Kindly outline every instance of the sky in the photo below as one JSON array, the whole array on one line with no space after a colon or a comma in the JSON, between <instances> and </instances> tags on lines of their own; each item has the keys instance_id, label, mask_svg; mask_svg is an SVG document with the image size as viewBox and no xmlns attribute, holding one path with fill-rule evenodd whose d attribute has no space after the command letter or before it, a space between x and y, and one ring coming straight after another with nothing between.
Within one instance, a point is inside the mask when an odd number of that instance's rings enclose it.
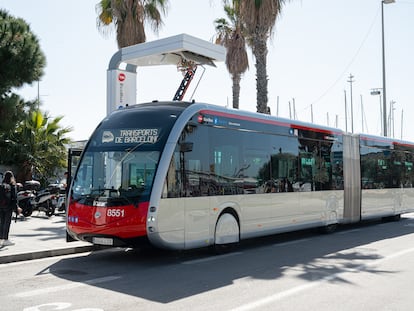
<instances>
[{"instance_id":1,"label":"sky","mask_svg":"<svg viewBox=\"0 0 414 311\"><path fill-rule=\"evenodd\" d=\"M291 0L286 2L268 44L268 103L272 115L336 127L349 132L381 135L382 105L380 96L371 94L372 88L382 88L381 0ZM5 9L13 16L23 18L30 26L32 31L38 38L47 60L44 77L39 81L16 90L26 100L40 98L42 110L48 111L51 116L64 116L61 125L74 128L68 136L75 140L87 140L97 125L106 116L106 73L110 59L117 50L115 32L104 37L96 26L96 5L99 0L73 0L69 3L61 0L0 0L0 8ZM390 136L414 142L414 92L414 60L414 0L397 0L392 4L384 4L387 111L393 102L393 120L388 125ZM164 18L164 25L156 35L147 27L147 42L184 33L209 41L215 36L213 20L224 16L221 0L170 0L167 14ZM232 81L223 62L216 64L217 68L206 66L204 74L198 70L185 98L228 107L232 106ZM137 69L137 101L171 100L180 84L182 76L175 66L142 67ZM256 111L256 84L255 61L249 49L249 69L243 76L241 84L240 110ZM351 73L353 82L349 82Z\"/></svg>"}]
</instances>

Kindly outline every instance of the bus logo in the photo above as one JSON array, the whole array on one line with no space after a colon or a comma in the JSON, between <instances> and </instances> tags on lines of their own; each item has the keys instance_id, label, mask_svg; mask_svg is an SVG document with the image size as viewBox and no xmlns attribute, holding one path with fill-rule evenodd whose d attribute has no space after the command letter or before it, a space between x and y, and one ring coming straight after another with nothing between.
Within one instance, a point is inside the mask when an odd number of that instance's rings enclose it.
<instances>
[{"instance_id":1,"label":"bus logo","mask_svg":"<svg viewBox=\"0 0 414 311\"><path fill-rule=\"evenodd\" d=\"M102 135L102 143L104 143L113 142L114 140L114 134L113 136L112 132L108 131L104 131Z\"/></svg>"},{"instance_id":2,"label":"bus logo","mask_svg":"<svg viewBox=\"0 0 414 311\"><path fill-rule=\"evenodd\" d=\"M120 82L124 82L126 78L126 75L123 73L119 73L118 78L118 79Z\"/></svg>"}]
</instances>

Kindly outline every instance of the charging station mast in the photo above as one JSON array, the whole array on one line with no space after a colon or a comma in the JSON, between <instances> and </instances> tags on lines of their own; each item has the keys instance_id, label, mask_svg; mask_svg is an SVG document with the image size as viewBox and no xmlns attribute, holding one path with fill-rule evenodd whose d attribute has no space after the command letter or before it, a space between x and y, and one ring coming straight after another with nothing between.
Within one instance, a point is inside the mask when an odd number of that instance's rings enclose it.
<instances>
[{"instance_id":1,"label":"charging station mast","mask_svg":"<svg viewBox=\"0 0 414 311\"><path fill-rule=\"evenodd\" d=\"M107 115L118 108L136 104L137 84L137 68L140 66L174 65L178 67L190 63L194 66L201 65L206 65L215 66L215 62L224 61L226 52L224 47L186 34L181 34L174 36L122 48L115 53L110 60L107 72Z\"/></svg>"}]
</instances>

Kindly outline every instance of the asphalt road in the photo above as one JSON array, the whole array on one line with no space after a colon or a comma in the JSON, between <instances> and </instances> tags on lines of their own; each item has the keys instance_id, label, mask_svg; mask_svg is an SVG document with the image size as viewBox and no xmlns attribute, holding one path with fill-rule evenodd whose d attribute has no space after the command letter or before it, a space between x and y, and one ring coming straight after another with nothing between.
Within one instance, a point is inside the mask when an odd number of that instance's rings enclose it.
<instances>
[{"instance_id":1,"label":"asphalt road","mask_svg":"<svg viewBox=\"0 0 414 311\"><path fill-rule=\"evenodd\" d=\"M2 282L0 289L1 310L49 311L54 310L80 311L117 310L129 311L136 310L231 310L235 311L250 310L376 310L411 310L414 299L412 292L414 273L414 214L408 214L400 222L374 223L340 228L336 233L328 235L319 234L312 231L300 232L247 241L231 253L216 256L206 249L188 252L138 251L118 249L35 260L1 265L0 270Z\"/></svg>"}]
</instances>

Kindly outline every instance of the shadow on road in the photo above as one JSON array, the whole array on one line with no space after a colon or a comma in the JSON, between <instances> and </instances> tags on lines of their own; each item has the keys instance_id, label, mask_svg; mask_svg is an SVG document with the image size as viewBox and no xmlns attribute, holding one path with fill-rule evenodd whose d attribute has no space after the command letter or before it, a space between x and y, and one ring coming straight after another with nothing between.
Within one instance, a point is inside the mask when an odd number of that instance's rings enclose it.
<instances>
[{"instance_id":1,"label":"shadow on road","mask_svg":"<svg viewBox=\"0 0 414 311\"><path fill-rule=\"evenodd\" d=\"M119 249L94 252L85 257L65 258L49 267L49 271L58 277L77 282L83 282L113 291L161 303L167 303L230 285L236 280L243 278L276 280L288 274L308 281L323 280L331 282L350 282L341 276L343 272L356 273L362 270L372 273L392 273L375 269L370 263L382 258L378 249L369 244L378 241L411 235L414 231L414 218L404 217L399 222L379 223L368 223L341 227L336 233L328 235L317 234L313 231L304 231L244 241L234 252L219 256L212 255L208 249L183 252L170 252L159 250L138 251ZM94 283L90 280L114 276L109 282Z\"/></svg>"}]
</instances>

